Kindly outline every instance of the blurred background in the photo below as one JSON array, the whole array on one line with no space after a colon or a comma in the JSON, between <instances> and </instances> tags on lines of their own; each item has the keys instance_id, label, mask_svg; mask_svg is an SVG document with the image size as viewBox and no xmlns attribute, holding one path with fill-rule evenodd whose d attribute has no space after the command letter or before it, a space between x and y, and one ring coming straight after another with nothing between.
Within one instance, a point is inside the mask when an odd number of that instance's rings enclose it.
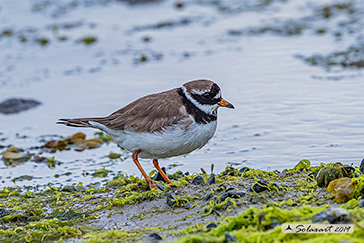
<instances>
[{"instance_id":1,"label":"blurred background","mask_svg":"<svg viewBox=\"0 0 364 243\"><path fill-rule=\"evenodd\" d=\"M235 105L236 110L220 109L216 134L205 147L188 155L159 161L169 174L178 171L199 172L202 166L208 173L211 164L215 164L215 172L221 172L229 163L237 168L244 166L266 170L290 168L303 159L309 159L313 165L323 162L340 162L358 165L364 155L364 89L363 80L364 54L364 1L326 0L181 0L177 1L139 0L33 0L23 1L1 0L0 8L0 103L12 98L34 99L42 104L28 110L10 114L0 113L0 154L12 145L45 158L47 160L0 161L0 185L27 185L31 184L95 182L111 178L119 173L140 175L128 152L120 150L114 143L104 143L101 147L78 152L74 150L50 152L38 148L53 139L62 139L79 132L85 133L88 138L94 138L96 130L71 128L54 124L58 118L105 116L141 96L177 87L190 80L202 78L214 80L222 89L224 98ZM142 160L142 165L148 173L154 168L150 160ZM106 172L99 178L94 172L104 168ZM108 156L114 152L121 156Z\"/></svg>"}]
</instances>

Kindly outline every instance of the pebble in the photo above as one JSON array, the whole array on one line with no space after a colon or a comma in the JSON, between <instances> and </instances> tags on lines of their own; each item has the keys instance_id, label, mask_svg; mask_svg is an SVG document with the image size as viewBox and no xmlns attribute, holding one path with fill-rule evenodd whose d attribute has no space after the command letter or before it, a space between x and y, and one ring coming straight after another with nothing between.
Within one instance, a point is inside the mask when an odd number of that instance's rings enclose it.
<instances>
[{"instance_id":1,"label":"pebble","mask_svg":"<svg viewBox=\"0 0 364 243\"><path fill-rule=\"evenodd\" d=\"M312 223L322 222L327 221L331 224L346 223L352 223L352 219L350 215L346 209L340 208L330 208L326 210L325 210L314 215L313 218Z\"/></svg>"},{"instance_id":2,"label":"pebble","mask_svg":"<svg viewBox=\"0 0 364 243\"><path fill-rule=\"evenodd\" d=\"M196 185L200 185L204 183L204 180L202 176L196 176L191 183L191 184Z\"/></svg>"},{"instance_id":3,"label":"pebble","mask_svg":"<svg viewBox=\"0 0 364 243\"><path fill-rule=\"evenodd\" d=\"M240 171L242 173L250 170L250 168L246 167L241 167L243 168L239 169L239 173Z\"/></svg>"},{"instance_id":4,"label":"pebble","mask_svg":"<svg viewBox=\"0 0 364 243\"><path fill-rule=\"evenodd\" d=\"M211 223L207 225L206 228L208 229L212 228L216 228L218 226L214 223Z\"/></svg>"},{"instance_id":5,"label":"pebble","mask_svg":"<svg viewBox=\"0 0 364 243\"><path fill-rule=\"evenodd\" d=\"M175 199L172 195L168 194L166 195L167 199L167 205L171 207L174 207L172 206L176 203L173 201L171 201Z\"/></svg>"},{"instance_id":6,"label":"pebble","mask_svg":"<svg viewBox=\"0 0 364 243\"><path fill-rule=\"evenodd\" d=\"M224 243L233 242L237 242L237 241L236 237L229 233L230 232L225 232L225 238Z\"/></svg>"},{"instance_id":7,"label":"pebble","mask_svg":"<svg viewBox=\"0 0 364 243\"><path fill-rule=\"evenodd\" d=\"M149 237L155 240L162 240L162 238L159 234L155 233L153 233L148 236Z\"/></svg>"},{"instance_id":8,"label":"pebble","mask_svg":"<svg viewBox=\"0 0 364 243\"><path fill-rule=\"evenodd\" d=\"M211 197L211 193L209 193L203 197L203 200L206 201L210 199Z\"/></svg>"},{"instance_id":9,"label":"pebble","mask_svg":"<svg viewBox=\"0 0 364 243\"><path fill-rule=\"evenodd\" d=\"M7 114L13 114L33 108L41 104L41 103L35 100L31 99L11 98L12 99L8 99L1 103L0 104L0 113Z\"/></svg>"},{"instance_id":10,"label":"pebble","mask_svg":"<svg viewBox=\"0 0 364 243\"><path fill-rule=\"evenodd\" d=\"M161 181L166 182L162 176L158 171L151 179L155 181ZM161 168L164 173L166 174L166 170L165 167L163 167Z\"/></svg>"},{"instance_id":11,"label":"pebble","mask_svg":"<svg viewBox=\"0 0 364 243\"><path fill-rule=\"evenodd\" d=\"M361 199L358 203L359 208L360 207L364 207L364 199Z\"/></svg>"},{"instance_id":12,"label":"pebble","mask_svg":"<svg viewBox=\"0 0 364 243\"><path fill-rule=\"evenodd\" d=\"M216 184L215 176L213 173L206 182L207 186L208 185Z\"/></svg>"},{"instance_id":13,"label":"pebble","mask_svg":"<svg viewBox=\"0 0 364 243\"><path fill-rule=\"evenodd\" d=\"M316 172L312 172L307 175L307 176L312 178L315 179L317 175L317 173Z\"/></svg>"},{"instance_id":14,"label":"pebble","mask_svg":"<svg viewBox=\"0 0 364 243\"><path fill-rule=\"evenodd\" d=\"M6 209L0 209L0 218L1 218L7 215Z\"/></svg>"},{"instance_id":15,"label":"pebble","mask_svg":"<svg viewBox=\"0 0 364 243\"><path fill-rule=\"evenodd\" d=\"M241 191L240 191L231 190L227 192L228 196L232 198L241 198L241 197L245 196L245 192Z\"/></svg>"},{"instance_id":16,"label":"pebble","mask_svg":"<svg viewBox=\"0 0 364 243\"><path fill-rule=\"evenodd\" d=\"M233 167L230 167L226 168L226 170L221 174L224 176L229 175L230 176L234 176L236 173Z\"/></svg>"},{"instance_id":17,"label":"pebble","mask_svg":"<svg viewBox=\"0 0 364 243\"><path fill-rule=\"evenodd\" d=\"M166 189L166 186L160 184L156 184L156 185L158 188L159 189L163 191Z\"/></svg>"},{"instance_id":18,"label":"pebble","mask_svg":"<svg viewBox=\"0 0 364 243\"><path fill-rule=\"evenodd\" d=\"M229 191L228 191L224 193L219 197L218 202L222 202L229 197L234 198L240 198L244 196L245 196L245 192L239 191L231 190Z\"/></svg>"},{"instance_id":19,"label":"pebble","mask_svg":"<svg viewBox=\"0 0 364 243\"><path fill-rule=\"evenodd\" d=\"M190 202L182 208L187 209L191 209L193 206L194 205Z\"/></svg>"},{"instance_id":20,"label":"pebble","mask_svg":"<svg viewBox=\"0 0 364 243\"><path fill-rule=\"evenodd\" d=\"M250 192L254 192L258 193L268 190L268 186L267 182L263 181L258 181L253 184L249 190Z\"/></svg>"}]
</instances>

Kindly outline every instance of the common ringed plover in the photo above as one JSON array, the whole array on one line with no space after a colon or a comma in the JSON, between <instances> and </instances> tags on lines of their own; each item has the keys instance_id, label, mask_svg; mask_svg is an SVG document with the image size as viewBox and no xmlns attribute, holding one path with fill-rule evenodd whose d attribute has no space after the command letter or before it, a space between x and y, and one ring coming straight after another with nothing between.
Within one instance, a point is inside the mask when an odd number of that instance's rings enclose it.
<instances>
[{"instance_id":1,"label":"common ringed plover","mask_svg":"<svg viewBox=\"0 0 364 243\"><path fill-rule=\"evenodd\" d=\"M56 123L76 127L87 127L96 128L110 135L118 146L132 152L132 159L142 174L149 185L150 189L157 187L145 172L138 161L138 157L148 159L153 159L153 163L155 167L169 185L171 182L159 166L158 159L166 158L186 154L201 148L211 139L215 132L217 127L217 109L220 107L235 108L232 104L223 99L221 95L221 90L217 84L209 80L196 80L185 83L179 88L145 96L136 100L106 117L92 118L61 119Z\"/></svg>"}]
</instances>

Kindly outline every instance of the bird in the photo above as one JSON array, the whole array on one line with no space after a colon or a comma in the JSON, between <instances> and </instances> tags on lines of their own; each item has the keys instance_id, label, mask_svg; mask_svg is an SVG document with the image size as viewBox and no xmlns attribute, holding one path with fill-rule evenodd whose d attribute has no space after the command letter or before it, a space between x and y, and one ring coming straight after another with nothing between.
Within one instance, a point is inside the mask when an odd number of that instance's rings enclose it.
<instances>
[{"instance_id":1,"label":"bird","mask_svg":"<svg viewBox=\"0 0 364 243\"><path fill-rule=\"evenodd\" d=\"M105 117L63 119L59 119L56 123L74 127L79 127L96 128L110 135L119 147L132 152L132 159L142 174L148 184L150 189L158 187L148 176L140 164L138 158L147 159L152 159L154 166L168 184L172 183L160 167L158 160L175 156L184 155L201 148L213 137L217 127L217 111L219 107L234 108L232 104L222 98L222 93L220 88L215 82L205 79L199 79L184 83L181 87L145 96L134 101Z\"/></svg>"}]
</instances>

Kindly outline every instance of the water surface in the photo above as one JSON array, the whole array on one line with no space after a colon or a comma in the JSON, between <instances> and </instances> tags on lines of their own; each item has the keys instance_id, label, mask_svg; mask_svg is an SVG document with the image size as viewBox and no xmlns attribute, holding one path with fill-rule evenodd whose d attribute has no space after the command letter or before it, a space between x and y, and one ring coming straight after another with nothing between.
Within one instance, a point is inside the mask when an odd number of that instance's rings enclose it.
<instances>
[{"instance_id":1,"label":"water surface","mask_svg":"<svg viewBox=\"0 0 364 243\"><path fill-rule=\"evenodd\" d=\"M0 115L0 145L5 146L0 153L10 144L26 149L43 144L44 135L68 136L81 131L92 139L95 131L91 129L78 129L55 125L57 118L105 116L141 96L177 87L187 81L200 78L212 79L220 85L225 99L234 104L236 110L220 109L216 134L205 147L188 155L159 161L170 173L179 170L199 173L201 167L208 171L212 162L219 173L227 164L272 170L292 167L302 159L308 159L314 164L339 161L357 165L363 157L364 137L363 110L364 104L362 71L360 66L345 67L331 62L320 62L314 66L303 60L317 54L326 61L329 54L347 51L349 47L363 45L362 23L364 8L362 3L350 1L228 1L184 1L182 9L169 1L151 1L145 4L135 4L131 1L78 1L76 6L69 1L29 1L21 2L5 0L0 4L0 23L2 34L0 40L0 102L11 97L33 98L44 103L39 107L14 115ZM140 175L129 154L110 142L97 149L80 152L66 151L42 155L53 157L62 164L50 169L47 164L29 161L16 166L0 165L0 179L3 185L13 185L11 180L22 175L33 175L33 180L17 181L17 185L28 184L92 182L102 180L85 174L103 168L113 171L108 178L120 172ZM122 153L122 159L112 160L106 157L111 152ZM149 172L154 168L150 161L142 160L143 167ZM88 46L80 40L92 36L96 41ZM363 60L363 53L358 52L355 57L345 57ZM354 3L349 7L340 7L339 3Z\"/></svg>"}]
</instances>

